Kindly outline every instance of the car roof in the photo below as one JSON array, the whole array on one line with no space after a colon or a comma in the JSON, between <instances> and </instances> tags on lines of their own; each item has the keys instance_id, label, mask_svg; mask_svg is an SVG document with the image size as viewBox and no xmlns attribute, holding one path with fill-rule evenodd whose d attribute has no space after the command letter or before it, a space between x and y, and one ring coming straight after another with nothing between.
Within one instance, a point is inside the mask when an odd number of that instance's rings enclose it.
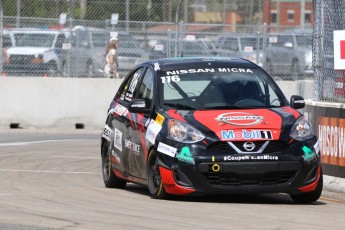
<instances>
[{"instance_id":1,"label":"car roof","mask_svg":"<svg viewBox=\"0 0 345 230\"><path fill-rule=\"evenodd\" d=\"M241 58L221 57L178 57L176 58L166 58L151 60L144 62L144 64L148 64L153 66L156 68L158 62L158 64L160 69L163 70L174 69L197 68L227 67L246 68L258 68L257 65L247 60Z\"/></svg>"}]
</instances>

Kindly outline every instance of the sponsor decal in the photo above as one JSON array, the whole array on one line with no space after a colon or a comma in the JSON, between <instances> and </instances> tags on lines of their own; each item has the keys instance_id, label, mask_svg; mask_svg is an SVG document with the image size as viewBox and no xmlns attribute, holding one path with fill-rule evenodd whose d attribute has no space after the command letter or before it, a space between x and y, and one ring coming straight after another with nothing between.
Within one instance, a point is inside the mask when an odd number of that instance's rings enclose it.
<instances>
[{"instance_id":1,"label":"sponsor decal","mask_svg":"<svg viewBox=\"0 0 345 230\"><path fill-rule=\"evenodd\" d=\"M139 154L140 152L140 145L139 145L135 143L130 140L125 139L125 147L134 151L134 153L135 153Z\"/></svg>"},{"instance_id":2,"label":"sponsor decal","mask_svg":"<svg viewBox=\"0 0 345 230\"><path fill-rule=\"evenodd\" d=\"M114 113L115 113L121 116L127 111L127 108L119 104L114 108Z\"/></svg>"},{"instance_id":3,"label":"sponsor decal","mask_svg":"<svg viewBox=\"0 0 345 230\"><path fill-rule=\"evenodd\" d=\"M115 127L114 140L114 147L119 150L122 151L122 132L121 132L117 129Z\"/></svg>"},{"instance_id":4,"label":"sponsor decal","mask_svg":"<svg viewBox=\"0 0 345 230\"><path fill-rule=\"evenodd\" d=\"M203 69L186 69L170 71L166 71L166 74L167 76L172 75L178 75L194 73L206 73L213 72L211 73L218 72L227 72L246 73L252 73L254 72L250 69L246 68L205 68Z\"/></svg>"},{"instance_id":5,"label":"sponsor decal","mask_svg":"<svg viewBox=\"0 0 345 230\"><path fill-rule=\"evenodd\" d=\"M108 125L105 125L105 127L103 131L102 136L104 138L108 141L111 142L111 137L113 132Z\"/></svg>"},{"instance_id":6,"label":"sponsor decal","mask_svg":"<svg viewBox=\"0 0 345 230\"><path fill-rule=\"evenodd\" d=\"M157 136L160 131L162 128L162 126L158 124L158 123L153 120L151 120L148 126L146 133L146 138L150 143L154 144Z\"/></svg>"},{"instance_id":7,"label":"sponsor decal","mask_svg":"<svg viewBox=\"0 0 345 230\"><path fill-rule=\"evenodd\" d=\"M264 117L242 112L230 112L232 113L228 113L220 114L215 120L229 124L239 126L250 126L260 124L264 119Z\"/></svg>"},{"instance_id":8,"label":"sponsor decal","mask_svg":"<svg viewBox=\"0 0 345 230\"><path fill-rule=\"evenodd\" d=\"M234 140L272 140L272 134L270 130L222 130L221 133L221 139L225 141Z\"/></svg>"},{"instance_id":9,"label":"sponsor decal","mask_svg":"<svg viewBox=\"0 0 345 230\"><path fill-rule=\"evenodd\" d=\"M257 160L279 160L279 157L277 156L267 155L267 154L265 155L249 155L233 156L224 156L224 161L240 161Z\"/></svg>"},{"instance_id":10,"label":"sponsor decal","mask_svg":"<svg viewBox=\"0 0 345 230\"><path fill-rule=\"evenodd\" d=\"M162 125L164 121L165 117L164 119L164 115L163 117L162 115L158 113L156 118L155 121L160 125Z\"/></svg>"},{"instance_id":11,"label":"sponsor decal","mask_svg":"<svg viewBox=\"0 0 345 230\"><path fill-rule=\"evenodd\" d=\"M161 152L162 153L172 157L176 157L175 156L177 149L173 147L160 142L158 146L157 151Z\"/></svg>"},{"instance_id":12,"label":"sponsor decal","mask_svg":"<svg viewBox=\"0 0 345 230\"><path fill-rule=\"evenodd\" d=\"M194 160L192 156L188 147L184 147L180 150L182 151L176 155L176 158L181 161L192 164L195 164ZM214 156L212 159L214 160Z\"/></svg>"},{"instance_id":13,"label":"sponsor decal","mask_svg":"<svg viewBox=\"0 0 345 230\"><path fill-rule=\"evenodd\" d=\"M319 154L320 150L319 141L317 141L314 146L313 146L316 153L317 154Z\"/></svg>"},{"instance_id":14,"label":"sponsor decal","mask_svg":"<svg viewBox=\"0 0 345 230\"><path fill-rule=\"evenodd\" d=\"M325 164L330 164L340 166L345 166L345 119L326 117L320 117L319 120L318 133L320 153L321 155L321 162ZM315 147L315 151L317 151Z\"/></svg>"},{"instance_id":15,"label":"sponsor decal","mask_svg":"<svg viewBox=\"0 0 345 230\"><path fill-rule=\"evenodd\" d=\"M160 66L158 62L155 62L154 65L154 70L156 71L160 70Z\"/></svg>"},{"instance_id":16,"label":"sponsor decal","mask_svg":"<svg viewBox=\"0 0 345 230\"><path fill-rule=\"evenodd\" d=\"M302 156L305 161L309 161L315 158L316 157L316 153L306 146L303 146L302 148L304 155Z\"/></svg>"}]
</instances>

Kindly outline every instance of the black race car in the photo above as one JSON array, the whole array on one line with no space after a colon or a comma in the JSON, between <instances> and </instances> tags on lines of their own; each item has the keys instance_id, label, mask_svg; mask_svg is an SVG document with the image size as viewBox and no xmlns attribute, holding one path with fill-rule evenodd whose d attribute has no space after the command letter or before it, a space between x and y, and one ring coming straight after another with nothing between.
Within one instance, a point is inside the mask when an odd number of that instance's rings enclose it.
<instances>
[{"instance_id":1,"label":"black race car","mask_svg":"<svg viewBox=\"0 0 345 230\"><path fill-rule=\"evenodd\" d=\"M260 67L253 63L243 59L229 58L174 58L148 61L136 67L124 80L110 105L101 140L101 150L103 178L106 187L124 188L127 182L131 182L146 185L154 198L164 198L168 195L288 193L295 202L307 203L317 201L322 193L323 179L319 151L319 145L309 122L296 110L304 107L304 99L299 96L292 96L289 103L271 77Z\"/></svg>"}]
</instances>

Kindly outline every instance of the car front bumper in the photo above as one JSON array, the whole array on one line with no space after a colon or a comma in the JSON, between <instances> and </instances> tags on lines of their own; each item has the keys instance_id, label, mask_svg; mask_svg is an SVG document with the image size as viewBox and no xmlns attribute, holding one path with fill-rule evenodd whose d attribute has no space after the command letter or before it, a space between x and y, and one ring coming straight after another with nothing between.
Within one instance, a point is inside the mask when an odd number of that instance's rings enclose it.
<instances>
[{"instance_id":1,"label":"car front bumper","mask_svg":"<svg viewBox=\"0 0 345 230\"><path fill-rule=\"evenodd\" d=\"M185 162L160 160L160 170L164 187L168 193L181 195L188 194L249 194L272 193L280 193L297 194L314 190L313 184L317 184L320 174L320 162L319 157L315 154L315 158L306 160L303 158L304 154L296 149L304 145L300 143L293 148L285 151L279 151L275 153L246 155L240 154L226 155L214 152L206 156L194 157L194 164ZM253 156L252 160L249 156Z\"/></svg>"}]
</instances>

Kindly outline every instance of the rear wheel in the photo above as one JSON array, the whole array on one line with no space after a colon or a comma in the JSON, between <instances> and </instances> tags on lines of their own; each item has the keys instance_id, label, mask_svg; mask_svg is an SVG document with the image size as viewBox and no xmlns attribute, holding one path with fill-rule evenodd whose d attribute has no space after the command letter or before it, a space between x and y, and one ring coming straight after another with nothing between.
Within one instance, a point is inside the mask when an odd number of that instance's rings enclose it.
<instances>
[{"instance_id":1,"label":"rear wheel","mask_svg":"<svg viewBox=\"0 0 345 230\"><path fill-rule=\"evenodd\" d=\"M102 145L102 150L101 154L102 158L102 168L103 180L106 188L123 188L125 187L127 182L116 177L116 176L113 171L111 164L111 151L110 144L106 141L104 141Z\"/></svg>"},{"instance_id":2,"label":"rear wheel","mask_svg":"<svg viewBox=\"0 0 345 230\"><path fill-rule=\"evenodd\" d=\"M293 200L297 203L304 204L311 203L316 201L320 198L323 188L323 174L321 170L321 173L319 181L317 186L314 191L309 192L301 194L294 195L290 195Z\"/></svg>"},{"instance_id":3,"label":"rear wheel","mask_svg":"<svg viewBox=\"0 0 345 230\"><path fill-rule=\"evenodd\" d=\"M156 153L152 151L149 157L147 169L148 187L152 197L156 199L163 199L167 197L167 194L164 188L161 177L159 168L158 161Z\"/></svg>"}]
</instances>

